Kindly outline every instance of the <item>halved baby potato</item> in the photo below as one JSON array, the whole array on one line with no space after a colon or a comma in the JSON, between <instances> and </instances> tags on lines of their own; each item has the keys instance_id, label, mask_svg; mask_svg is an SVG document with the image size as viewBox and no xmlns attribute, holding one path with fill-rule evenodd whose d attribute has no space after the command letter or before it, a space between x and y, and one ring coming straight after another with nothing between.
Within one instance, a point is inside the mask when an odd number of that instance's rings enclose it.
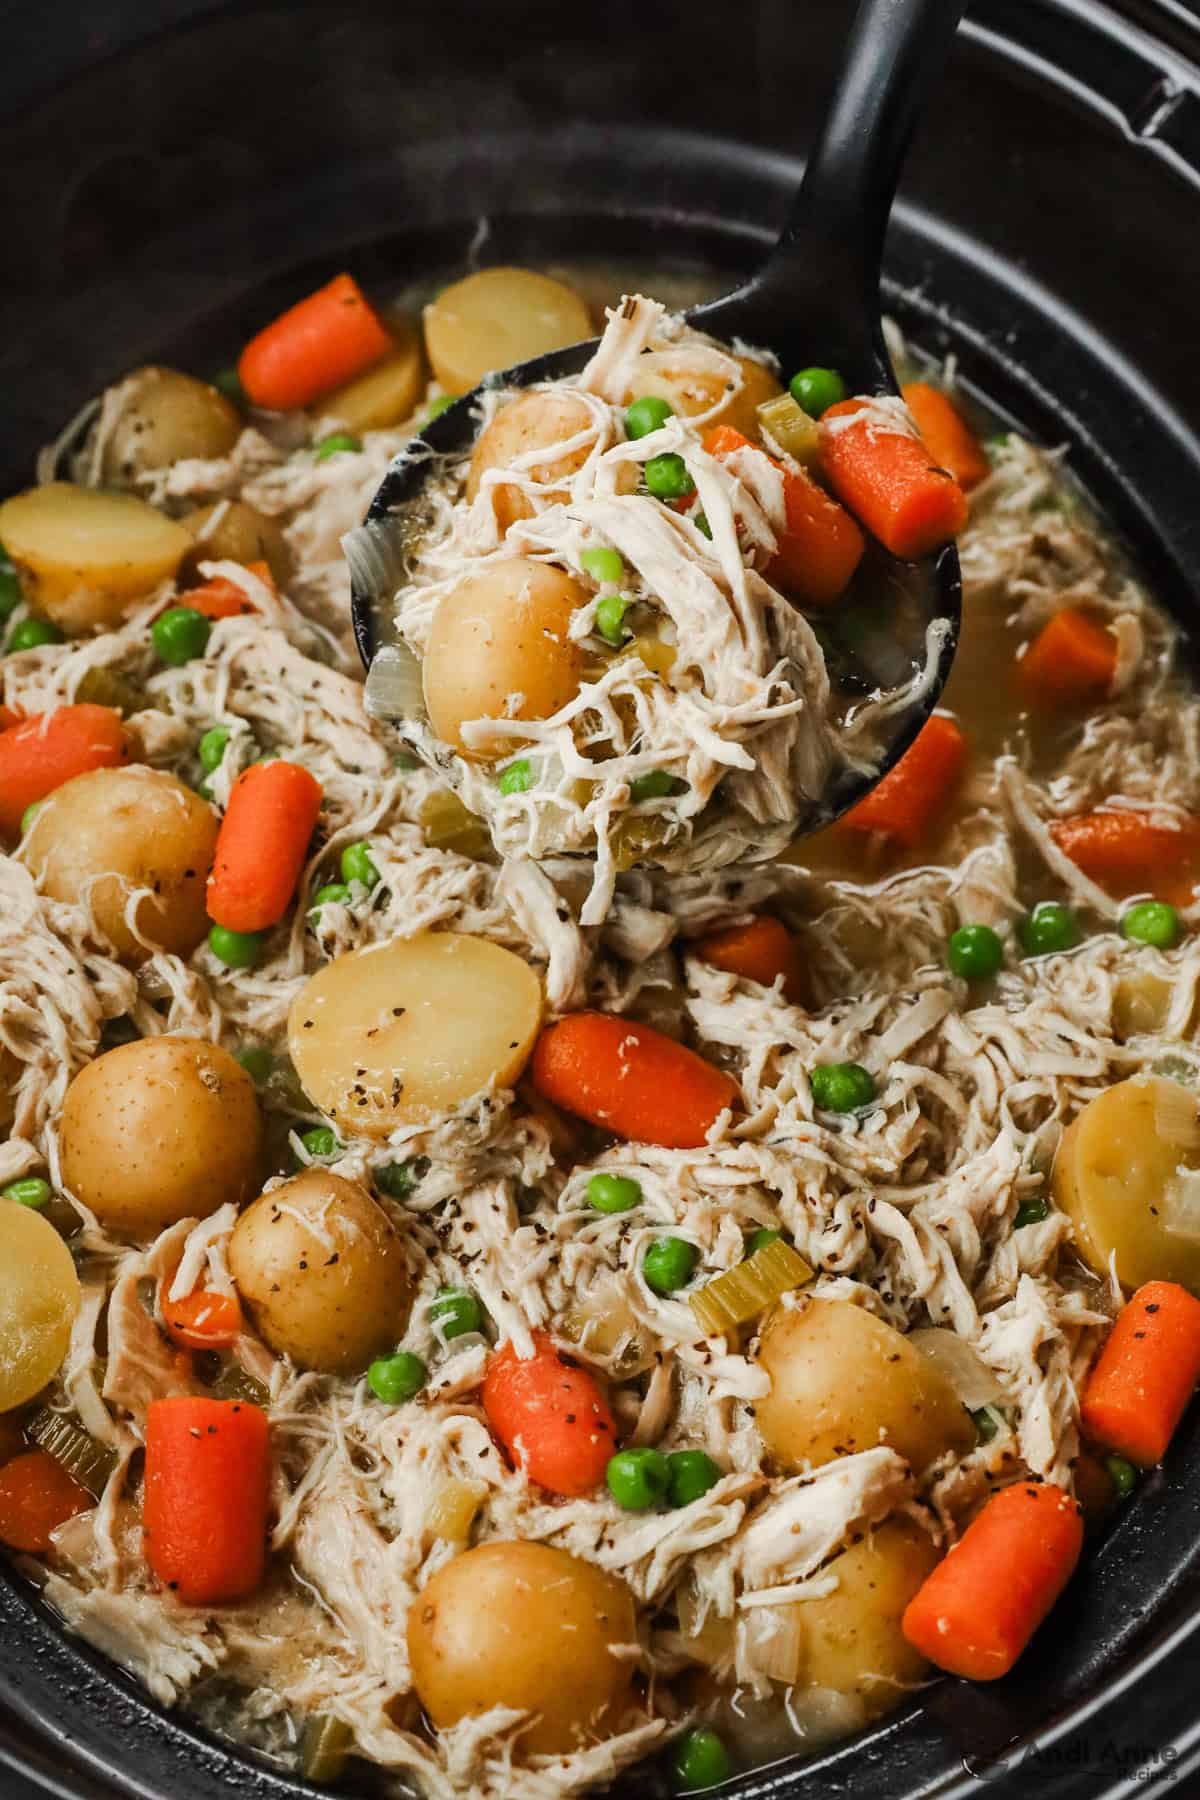
<instances>
[{"instance_id":1,"label":"halved baby potato","mask_svg":"<svg viewBox=\"0 0 1200 1800\"><path fill-rule=\"evenodd\" d=\"M277 584L285 584L292 560L279 522L244 501L218 501L192 510L182 516L179 522L188 532L193 541L180 567L180 579L200 580L199 565L203 562L232 561L247 565L257 561L266 561Z\"/></svg>"},{"instance_id":2,"label":"halved baby potato","mask_svg":"<svg viewBox=\"0 0 1200 1800\"><path fill-rule=\"evenodd\" d=\"M322 398L311 410L320 419L334 418L348 431L356 434L395 426L412 416L425 389L425 364L419 335L408 321L390 320L398 347L363 375Z\"/></svg>"},{"instance_id":3,"label":"halved baby potato","mask_svg":"<svg viewBox=\"0 0 1200 1800\"><path fill-rule=\"evenodd\" d=\"M1168 1078L1139 1075L1112 1086L1089 1103L1064 1134L1053 1166L1052 1185L1057 1204L1071 1217L1078 1252L1099 1275L1107 1276L1113 1258L1118 1279L1129 1290L1151 1280L1169 1280L1200 1293L1200 1104L1192 1092Z\"/></svg>"},{"instance_id":4,"label":"halved baby potato","mask_svg":"<svg viewBox=\"0 0 1200 1800\"><path fill-rule=\"evenodd\" d=\"M0 505L0 539L18 569L29 604L71 634L118 625L126 613L161 582L174 576L193 539L184 527L134 495L101 491L56 481L26 491Z\"/></svg>"},{"instance_id":5,"label":"halved baby potato","mask_svg":"<svg viewBox=\"0 0 1200 1800\"><path fill-rule=\"evenodd\" d=\"M227 455L243 429L238 409L215 386L171 368L151 365L135 370L111 392L120 409L104 441L101 460L102 479L110 483L132 482L149 471L163 468L186 458L213 459Z\"/></svg>"},{"instance_id":6,"label":"halved baby potato","mask_svg":"<svg viewBox=\"0 0 1200 1800\"><path fill-rule=\"evenodd\" d=\"M71 1331L80 1303L80 1284L72 1256L62 1237L42 1214L14 1201L0 1198L0 1414L27 1402L52 1380L61 1366L69 1346Z\"/></svg>"},{"instance_id":7,"label":"halved baby potato","mask_svg":"<svg viewBox=\"0 0 1200 1800\"><path fill-rule=\"evenodd\" d=\"M886 1443L920 1473L948 1449L963 1454L975 1445L977 1434L969 1414L940 1370L890 1325L850 1302L814 1298L801 1308L779 1308L768 1318L757 1357L772 1379L771 1393L756 1403L756 1419L769 1451L786 1469L801 1470Z\"/></svg>"},{"instance_id":8,"label":"halved baby potato","mask_svg":"<svg viewBox=\"0 0 1200 1800\"><path fill-rule=\"evenodd\" d=\"M476 272L445 288L424 310L425 342L437 381L451 394L460 395L472 390L490 372L504 370L548 352L592 337L592 321L585 302L568 286L533 271L510 267L495 267Z\"/></svg>"},{"instance_id":9,"label":"halved baby potato","mask_svg":"<svg viewBox=\"0 0 1200 1800\"><path fill-rule=\"evenodd\" d=\"M331 961L310 979L293 1004L289 1019L289 1050L304 1090L317 1107L352 1133L383 1139L396 1127L448 1110L490 1086L510 1087L519 1076L531 1052L541 1022L542 994L539 978L519 956L488 940L454 932L425 932L411 938L348 953Z\"/></svg>"},{"instance_id":10,"label":"halved baby potato","mask_svg":"<svg viewBox=\"0 0 1200 1800\"><path fill-rule=\"evenodd\" d=\"M590 598L581 585L564 571L528 558L517 557L482 568L465 579L437 605L423 666L424 696L436 735L468 758L493 758L515 749L517 740L500 732L468 746L461 733L465 722L483 719L533 720L549 717L573 698L580 684L582 661L579 645L568 636L572 613Z\"/></svg>"}]
</instances>

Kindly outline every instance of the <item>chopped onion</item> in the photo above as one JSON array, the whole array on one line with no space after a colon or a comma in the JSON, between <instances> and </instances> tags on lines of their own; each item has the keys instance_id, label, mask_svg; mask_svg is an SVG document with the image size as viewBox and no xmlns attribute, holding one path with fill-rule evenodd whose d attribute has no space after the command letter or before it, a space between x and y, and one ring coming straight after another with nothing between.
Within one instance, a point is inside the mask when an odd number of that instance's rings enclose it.
<instances>
[{"instance_id":1,"label":"chopped onion","mask_svg":"<svg viewBox=\"0 0 1200 1800\"><path fill-rule=\"evenodd\" d=\"M953 1388L968 1410L975 1411L1002 1400L1004 1392L996 1377L969 1343L951 1329L936 1327L918 1329L908 1334L910 1344L936 1366Z\"/></svg>"},{"instance_id":2,"label":"chopped onion","mask_svg":"<svg viewBox=\"0 0 1200 1800\"><path fill-rule=\"evenodd\" d=\"M1181 1166L1167 1183L1163 1192L1160 1215L1163 1229L1175 1237L1200 1242L1200 1171Z\"/></svg>"},{"instance_id":3,"label":"chopped onion","mask_svg":"<svg viewBox=\"0 0 1200 1800\"><path fill-rule=\"evenodd\" d=\"M687 1652L697 1661L711 1667L724 1662L732 1657L735 1639L735 1622L731 1619L722 1617L703 1603L693 1579L687 1579L676 1589L675 1600L681 1635L687 1640Z\"/></svg>"},{"instance_id":4,"label":"chopped onion","mask_svg":"<svg viewBox=\"0 0 1200 1800\"><path fill-rule=\"evenodd\" d=\"M435 1495L426 1518L427 1529L431 1535L452 1542L463 1543L468 1539L477 1513L488 1492L487 1483L450 1477L444 1482Z\"/></svg>"},{"instance_id":5,"label":"chopped onion","mask_svg":"<svg viewBox=\"0 0 1200 1800\"><path fill-rule=\"evenodd\" d=\"M759 1674L787 1686L792 1686L799 1680L803 1661L805 1637L800 1604L750 1608L739 1621L738 1673Z\"/></svg>"},{"instance_id":6,"label":"chopped onion","mask_svg":"<svg viewBox=\"0 0 1200 1800\"><path fill-rule=\"evenodd\" d=\"M381 647L373 659L366 679L364 704L370 716L398 724L408 721L420 723L427 719L420 663L406 644L396 643Z\"/></svg>"},{"instance_id":7,"label":"chopped onion","mask_svg":"<svg viewBox=\"0 0 1200 1800\"><path fill-rule=\"evenodd\" d=\"M1153 1080L1152 1093L1156 1132L1165 1144L1187 1151L1200 1149L1200 1111L1195 1094L1176 1081L1159 1077Z\"/></svg>"}]
</instances>

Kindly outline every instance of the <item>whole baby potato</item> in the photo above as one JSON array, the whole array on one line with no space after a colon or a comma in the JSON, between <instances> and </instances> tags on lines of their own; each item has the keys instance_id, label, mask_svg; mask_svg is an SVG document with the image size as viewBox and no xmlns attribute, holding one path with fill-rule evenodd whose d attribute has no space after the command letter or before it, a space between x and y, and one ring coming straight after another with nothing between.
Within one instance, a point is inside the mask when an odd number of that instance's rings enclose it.
<instances>
[{"instance_id":1,"label":"whole baby potato","mask_svg":"<svg viewBox=\"0 0 1200 1800\"><path fill-rule=\"evenodd\" d=\"M506 1088L516 1082L529 1056L541 1022L542 994L538 978L522 958L489 940L453 932L424 932L410 938L350 952L331 961L313 975L293 1004L289 1019L289 1051L305 1093L350 1132L385 1139L397 1125L421 1120L472 1097L490 1085Z\"/></svg>"},{"instance_id":2,"label":"whole baby potato","mask_svg":"<svg viewBox=\"0 0 1200 1800\"><path fill-rule=\"evenodd\" d=\"M482 568L459 583L437 606L423 664L424 696L435 734L471 759L500 756L516 748L516 740L498 733L468 747L461 728L468 721L502 718L524 720L546 719L568 703L578 690L582 663L579 647L568 635L572 613L589 599L581 585L563 571L521 556Z\"/></svg>"},{"instance_id":3,"label":"whole baby potato","mask_svg":"<svg viewBox=\"0 0 1200 1800\"><path fill-rule=\"evenodd\" d=\"M80 1305L80 1284L71 1253L62 1237L42 1214L13 1200L0 1198L0 1415L29 1401L56 1376L68 1352L72 1326Z\"/></svg>"},{"instance_id":4,"label":"whole baby potato","mask_svg":"<svg viewBox=\"0 0 1200 1800\"><path fill-rule=\"evenodd\" d=\"M247 565L259 561L267 563L277 584L285 583L291 567L291 560L283 531L278 521L243 501L220 501L188 511L179 521L194 541L183 560L179 572L181 581L201 580L199 564L227 560Z\"/></svg>"},{"instance_id":5,"label":"whole baby potato","mask_svg":"<svg viewBox=\"0 0 1200 1800\"><path fill-rule=\"evenodd\" d=\"M263 1338L275 1351L310 1369L347 1375L364 1369L382 1351L393 1348L406 1327L412 1300L412 1286L399 1237L390 1220L365 1187L322 1168L310 1168L258 1197L240 1218L230 1239L229 1268Z\"/></svg>"},{"instance_id":6,"label":"whole baby potato","mask_svg":"<svg viewBox=\"0 0 1200 1800\"><path fill-rule=\"evenodd\" d=\"M23 855L46 893L63 903L88 898L96 922L126 963L141 964L156 946L182 956L188 956L206 934L205 885L213 858L219 822L212 808L174 775L141 765L90 771L63 784L41 804L26 841ZM148 889L136 905L136 934L125 915L134 889Z\"/></svg>"},{"instance_id":7,"label":"whole baby potato","mask_svg":"<svg viewBox=\"0 0 1200 1800\"><path fill-rule=\"evenodd\" d=\"M71 635L118 625L132 606L147 596L159 583L174 576L192 541L184 527L136 496L53 482L17 495L0 505L0 540L17 567L24 592L31 605Z\"/></svg>"},{"instance_id":8,"label":"whole baby potato","mask_svg":"<svg viewBox=\"0 0 1200 1800\"><path fill-rule=\"evenodd\" d=\"M771 1454L787 1468L797 1470L887 1443L919 1473L949 1448L963 1454L976 1443L976 1431L969 1415L943 1374L892 1327L849 1301L813 1299L800 1309L778 1308L769 1318L762 1337L758 1358L773 1380L770 1393L755 1404L756 1420Z\"/></svg>"},{"instance_id":9,"label":"whole baby potato","mask_svg":"<svg viewBox=\"0 0 1200 1800\"><path fill-rule=\"evenodd\" d=\"M759 440L758 405L781 394L783 390L777 378L767 366L746 355L734 358L741 370L742 382L740 389L730 393L730 385L716 370L691 366L683 356L677 369L668 362L638 372L628 392L629 401L649 394L664 399L684 418L707 412L719 403L724 393L730 396L709 421L706 430L723 423L734 427L756 444Z\"/></svg>"},{"instance_id":10,"label":"whole baby potato","mask_svg":"<svg viewBox=\"0 0 1200 1800\"><path fill-rule=\"evenodd\" d=\"M104 439L101 463L103 478L107 483L134 482L140 476L188 458L216 459L229 453L243 428L239 413L227 397L210 384L171 368L151 365L133 371L110 394L110 403L116 407L116 419Z\"/></svg>"},{"instance_id":11,"label":"whole baby potato","mask_svg":"<svg viewBox=\"0 0 1200 1800\"><path fill-rule=\"evenodd\" d=\"M471 461L466 490L467 500L474 500L480 491L484 474L493 469L510 469L518 459L530 453L551 448L572 439L592 426L592 413L584 400L574 395L534 391L501 408L477 441ZM521 472L548 489L544 498L561 503L566 497L566 490L550 484L566 480L580 469L595 445L587 441L575 450L533 464ZM514 521L534 516L534 502L513 482L494 486L491 500L502 534Z\"/></svg>"},{"instance_id":12,"label":"whole baby potato","mask_svg":"<svg viewBox=\"0 0 1200 1800\"><path fill-rule=\"evenodd\" d=\"M633 1663L613 1651L637 1643L635 1608L629 1589L617 1578L563 1550L530 1541L490 1542L458 1555L435 1574L410 1608L407 1635L414 1684L420 1701L436 1726L445 1728L501 1705L537 1715L519 1741L523 1752L565 1755L613 1731L620 1707L631 1691Z\"/></svg>"},{"instance_id":13,"label":"whole baby potato","mask_svg":"<svg viewBox=\"0 0 1200 1800\"><path fill-rule=\"evenodd\" d=\"M884 1712L899 1704L928 1671L926 1661L902 1634L901 1619L907 1606L939 1560L940 1553L927 1532L909 1518L897 1516L830 1561L821 1574L838 1577L838 1589L826 1596L794 1603L792 1610L802 1626L802 1649L797 1681L857 1696L872 1714Z\"/></svg>"},{"instance_id":14,"label":"whole baby potato","mask_svg":"<svg viewBox=\"0 0 1200 1800\"><path fill-rule=\"evenodd\" d=\"M83 1067L68 1089L59 1126L63 1183L109 1230L143 1240L187 1217L204 1218L228 1201L239 1204L255 1191L261 1178L262 1126L253 1081L227 1051L204 1040L162 1035L117 1046Z\"/></svg>"},{"instance_id":15,"label":"whole baby potato","mask_svg":"<svg viewBox=\"0 0 1200 1800\"><path fill-rule=\"evenodd\" d=\"M584 301L566 285L536 272L512 267L496 267L478 271L445 288L424 310L426 348L437 380L451 394L460 395L476 387L484 376L591 337L593 324Z\"/></svg>"}]
</instances>

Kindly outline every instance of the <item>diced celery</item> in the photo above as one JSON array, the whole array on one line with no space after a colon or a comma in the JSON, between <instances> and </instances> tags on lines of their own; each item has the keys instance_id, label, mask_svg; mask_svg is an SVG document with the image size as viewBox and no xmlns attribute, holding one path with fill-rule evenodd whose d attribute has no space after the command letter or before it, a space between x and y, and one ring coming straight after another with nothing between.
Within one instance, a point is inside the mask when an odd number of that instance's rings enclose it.
<instances>
[{"instance_id":1,"label":"diced celery","mask_svg":"<svg viewBox=\"0 0 1200 1800\"><path fill-rule=\"evenodd\" d=\"M755 1318L786 1293L804 1284L812 1278L813 1271L793 1247L781 1239L760 1249L733 1268L714 1278L690 1298L691 1307L706 1336L724 1335Z\"/></svg>"}]
</instances>

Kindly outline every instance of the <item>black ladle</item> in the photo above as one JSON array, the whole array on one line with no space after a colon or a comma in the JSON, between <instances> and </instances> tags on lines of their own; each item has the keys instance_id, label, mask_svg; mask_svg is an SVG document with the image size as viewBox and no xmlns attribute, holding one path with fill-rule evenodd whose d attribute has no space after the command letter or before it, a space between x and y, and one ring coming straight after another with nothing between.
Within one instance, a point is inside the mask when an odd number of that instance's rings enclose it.
<instances>
[{"instance_id":1,"label":"black ladle","mask_svg":"<svg viewBox=\"0 0 1200 1800\"><path fill-rule=\"evenodd\" d=\"M946 58L966 0L860 0L829 109L805 169L795 204L773 251L755 277L732 294L694 308L686 315L694 326L724 341L740 340L773 350L785 372L814 362L839 369L851 393L895 393L898 387L880 328L880 278L885 232L904 154L921 106ZM870 775L842 770L797 825L797 835L828 823L869 790L906 749L936 704L953 659L961 611L961 581L957 551L949 544L916 569L878 555L851 596L821 623L831 674L846 700L901 684L925 663L931 641L937 668L918 698L886 720L877 768ZM430 451L461 457L469 451L476 433L475 390L430 422L388 469L366 517L373 536L387 532L386 521L414 507L430 474ZM356 643L368 669L378 648L380 622L392 597L371 581L368 558L356 563L351 604ZM552 352L487 379L487 387L521 388L579 373L596 349L596 339Z\"/></svg>"}]
</instances>

